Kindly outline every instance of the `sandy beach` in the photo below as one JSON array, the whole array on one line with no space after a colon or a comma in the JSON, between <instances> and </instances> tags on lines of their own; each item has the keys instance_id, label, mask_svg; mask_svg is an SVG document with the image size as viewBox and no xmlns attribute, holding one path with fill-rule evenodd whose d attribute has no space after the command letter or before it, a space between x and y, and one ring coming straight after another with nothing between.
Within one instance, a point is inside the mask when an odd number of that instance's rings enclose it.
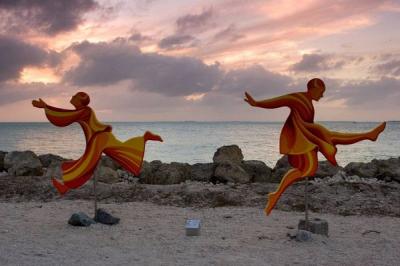
<instances>
[{"instance_id":1,"label":"sandy beach","mask_svg":"<svg viewBox=\"0 0 400 266\"><path fill-rule=\"evenodd\" d=\"M101 204L99 205L122 219L119 225L111 226L96 224L87 228L75 227L66 224L72 212L83 211L91 215L93 211L93 202L89 201L58 200L51 202L24 202L18 203L6 202L0 203L0 211L2 219L0 233L0 265L400 265L400 218L390 217L342 216L312 213L310 217L319 217L329 221L330 237L313 235L313 241L304 243L290 239L287 234L292 228L296 228L299 219L303 217L302 212L287 212L275 210L270 217L265 216L261 208L241 207L203 208L198 209L163 206L142 202ZM202 220L201 236L192 237L185 236L184 225L187 218L197 218Z\"/></svg>"}]
</instances>

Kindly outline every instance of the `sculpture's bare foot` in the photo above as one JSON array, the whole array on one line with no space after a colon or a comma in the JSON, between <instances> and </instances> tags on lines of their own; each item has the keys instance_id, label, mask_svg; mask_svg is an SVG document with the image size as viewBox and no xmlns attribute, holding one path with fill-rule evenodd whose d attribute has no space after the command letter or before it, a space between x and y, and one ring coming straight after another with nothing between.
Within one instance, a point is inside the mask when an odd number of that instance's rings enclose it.
<instances>
[{"instance_id":1,"label":"sculpture's bare foot","mask_svg":"<svg viewBox=\"0 0 400 266\"><path fill-rule=\"evenodd\" d=\"M377 141L376 140L381 132L383 132L386 126L386 122L383 122L369 133L369 139L373 141Z\"/></svg>"},{"instance_id":2,"label":"sculpture's bare foot","mask_svg":"<svg viewBox=\"0 0 400 266\"><path fill-rule=\"evenodd\" d=\"M150 140L154 141L158 141L163 142L163 139L158 135L151 133L153 132L147 131L146 131L144 135L144 140L146 141Z\"/></svg>"}]
</instances>

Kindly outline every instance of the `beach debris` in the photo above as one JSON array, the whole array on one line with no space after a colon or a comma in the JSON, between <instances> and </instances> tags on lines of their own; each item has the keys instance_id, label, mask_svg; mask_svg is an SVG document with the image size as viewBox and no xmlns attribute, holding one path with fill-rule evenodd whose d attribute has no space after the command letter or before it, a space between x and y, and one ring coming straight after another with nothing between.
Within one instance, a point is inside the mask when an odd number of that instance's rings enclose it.
<instances>
[{"instance_id":1,"label":"beach debris","mask_svg":"<svg viewBox=\"0 0 400 266\"><path fill-rule=\"evenodd\" d=\"M367 234L372 233L380 234L381 232L377 230L366 230L362 232L362 234L363 236Z\"/></svg>"},{"instance_id":2,"label":"beach debris","mask_svg":"<svg viewBox=\"0 0 400 266\"><path fill-rule=\"evenodd\" d=\"M97 208L96 214L94 219L96 222L108 225L114 225L119 223L120 219L120 218L115 217L104 210L105 209L100 208L98 210Z\"/></svg>"},{"instance_id":3,"label":"beach debris","mask_svg":"<svg viewBox=\"0 0 400 266\"><path fill-rule=\"evenodd\" d=\"M185 226L186 232L186 236L199 236L200 234L200 220L198 219L188 219L186 222Z\"/></svg>"},{"instance_id":4,"label":"beach debris","mask_svg":"<svg viewBox=\"0 0 400 266\"><path fill-rule=\"evenodd\" d=\"M72 215L68 221L68 225L69 224L73 226L82 226L87 227L91 225L96 223L95 221L84 213L83 212L73 213Z\"/></svg>"}]
</instances>

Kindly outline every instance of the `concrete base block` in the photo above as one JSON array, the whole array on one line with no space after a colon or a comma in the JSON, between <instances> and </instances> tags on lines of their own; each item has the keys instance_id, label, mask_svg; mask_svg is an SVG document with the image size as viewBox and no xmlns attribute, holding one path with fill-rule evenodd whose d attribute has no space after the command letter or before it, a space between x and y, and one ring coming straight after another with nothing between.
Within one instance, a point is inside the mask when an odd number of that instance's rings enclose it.
<instances>
[{"instance_id":1,"label":"concrete base block","mask_svg":"<svg viewBox=\"0 0 400 266\"><path fill-rule=\"evenodd\" d=\"M186 226L185 224L186 231L186 235L189 236L196 236L200 235L200 220L192 219L190 219L186 221Z\"/></svg>"},{"instance_id":2,"label":"concrete base block","mask_svg":"<svg viewBox=\"0 0 400 266\"><path fill-rule=\"evenodd\" d=\"M328 222L325 220L317 218L312 218L314 219L309 219L308 229L307 227L306 229L306 224L304 219L302 219L299 221L298 228L300 230L306 230L311 232L315 234L323 235L328 236L329 230L328 226Z\"/></svg>"}]
</instances>

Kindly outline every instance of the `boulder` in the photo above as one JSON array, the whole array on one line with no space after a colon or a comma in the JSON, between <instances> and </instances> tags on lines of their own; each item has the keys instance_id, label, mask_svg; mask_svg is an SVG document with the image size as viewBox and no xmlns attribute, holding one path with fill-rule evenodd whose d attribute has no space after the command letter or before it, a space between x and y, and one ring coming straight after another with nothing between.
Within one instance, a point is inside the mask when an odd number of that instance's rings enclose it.
<instances>
[{"instance_id":1,"label":"boulder","mask_svg":"<svg viewBox=\"0 0 400 266\"><path fill-rule=\"evenodd\" d=\"M51 164L53 161L58 162L64 161L65 159L60 156L52 154L42 154L44 155L39 155L38 157L43 167L48 168Z\"/></svg>"},{"instance_id":2,"label":"boulder","mask_svg":"<svg viewBox=\"0 0 400 266\"><path fill-rule=\"evenodd\" d=\"M218 163L215 167L214 174L213 178L217 181L224 183L230 182L237 183L249 183L251 179L250 175L244 170L240 164L237 164L231 161L225 161Z\"/></svg>"},{"instance_id":3,"label":"boulder","mask_svg":"<svg viewBox=\"0 0 400 266\"><path fill-rule=\"evenodd\" d=\"M277 162L275 166L272 171L271 182L279 183L285 174L291 167L291 166L288 161L288 157L285 155L286 156L282 156Z\"/></svg>"},{"instance_id":4,"label":"boulder","mask_svg":"<svg viewBox=\"0 0 400 266\"><path fill-rule=\"evenodd\" d=\"M181 163L173 162L169 164L163 163L159 161L152 161L149 165L150 169L146 166L140 177L141 183L152 184L177 184L183 182L191 177L191 168L189 164L185 163Z\"/></svg>"},{"instance_id":5,"label":"boulder","mask_svg":"<svg viewBox=\"0 0 400 266\"><path fill-rule=\"evenodd\" d=\"M394 180L395 181L400 182L400 157L398 158L391 158L384 160L379 160L375 159L370 162L366 163L358 162L352 162L347 165L344 169L348 175L356 175L362 178L376 178L381 180L390 181Z\"/></svg>"},{"instance_id":6,"label":"boulder","mask_svg":"<svg viewBox=\"0 0 400 266\"><path fill-rule=\"evenodd\" d=\"M255 160L249 160L247 161L243 161L242 165L243 169L247 172L250 177L250 181L253 182L257 182L261 183L266 182L271 182L271 177L272 169L267 166L264 162Z\"/></svg>"},{"instance_id":7,"label":"boulder","mask_svg":"<svg viewBox=\"0 0 400 266\"><path fill-rule=\"evenodd\" d=\"M314 177L319 178L323 178L333 176L336 174L341 170L343 170L343 168L339 166L334 166L328 161L319 161L318 164L318 168L314 176ZM273 171L272 176L272 182L279 182L286 173L286 172L292 168L292 167L289 163L287 155L285 155L279 159L272 171Z\"/></svg>"},{"instance_id":8,"label":"boulder","mask_svg":"<svg viewBox=\"0 0 400 266\"><path fill-rule=\"evenodd\" d=\"M191 166L191 177L190 179L195 181L208 182L210 181L212 176L213 176L213 163L197 163Z\"/></svg>"},{"instance_id":9,"label":"boulder","mask_svg":"<svg viewBox=\"0 0 400 266\"><path fill-rule=\"evenodd\" d=\"M106 184L111 184L120 182L120 179L117 171L109 167L104 167L106 166L98 165L94 174L99 182L108 183Z\"/></svg>"},{"instance_id":10,"label":"boulder","mask_svg":"<svg viewBox=\"0 0 400 266\"><path fill-rule=\"evenodd\" d=\"M8 152L0 151L0 172L1 172L7 169L4 168L4 158L7 153Z\"/></svg>"},{"instance_id":11,"label":"boulder","mask_svg":"<svg viewBox=\"0 0 400 266\"><path fill-rule=\"evenodd\" d=\"M339 166L335 166L333 165L328 161L319 161L318 166L318 168L315 174L316 179L317 178L321 178L330 177L336 175L339 171L343 170L343 168Z\"/></svg>"},{"instance_id":12,"label":"boulder","mask_svg":"<svg viewBox=\"0 0 400 266\"><path fill-rule=\"evenodd\" d=\"M356 175L360 177L367 178L372 178L376 176L378 172L378 167L376 164L369 162L371 163L356 162L352 162L345 166L344 171L345 171L347 175Z\"/></svg>"},{"instance_id":13,"label":"boulder","mask_svg":"<svg viewBox=\"0 0 400 266\"><path fill-rule=\"evenodd\" d=\"M400 157L398 158L390 158L385 160L381 160L373 159L371 163L377 166L378 170L377 174L375 177L383 180L390 181L394 180L395 181L400 182Z\"/></svg>"},{"instance_id":14,"label":"boulder","mask_svg":"<svg viewBox=\"0 0 400 266\"><path fill-rule=\"evenodd\" d=\"M120 169L122 168L120 164L115 161L111 158L103 155L101 158L99 163L101 166L108 167L114 170Z\"/></svg>"},{"instance_id":15,"label":"boulder","mask_svg":"<svg viewBox=\"0 0 400 266\"><path fill-rule=\"evenodd\" d=\"M42 165L37 155L31 151L12 151L14 152L7 153L4 158L4 167L10 175L19 176L38 176L43 174Z\"/></svg>"},{"instance_id":16,"label":"boulder","mask_svg":"<svg viewBox=\"0 0 400 266\"><path fill-rule=\"evenodd\" d=\"M228 146L223 146L219 148L218 148L213 157L213 161L214 163L218 163L228 161L230 161L234 163L239 164L243 161L243 155L241 149L236 145L232 145Z\"/></svg>"},{"instance_id":17,"label":"boulder","mask_svg":"<svg viewBox=\"0 0 400 266\"><path fill-rule=\"evenodd\" d=\"M49 178L53 178L52 177L60 179L62 176L62 171L61 166L63 162L62 161L52 160L50 164L45 171L44 177L45 176Z\"/></svg>"}]
</instances>

